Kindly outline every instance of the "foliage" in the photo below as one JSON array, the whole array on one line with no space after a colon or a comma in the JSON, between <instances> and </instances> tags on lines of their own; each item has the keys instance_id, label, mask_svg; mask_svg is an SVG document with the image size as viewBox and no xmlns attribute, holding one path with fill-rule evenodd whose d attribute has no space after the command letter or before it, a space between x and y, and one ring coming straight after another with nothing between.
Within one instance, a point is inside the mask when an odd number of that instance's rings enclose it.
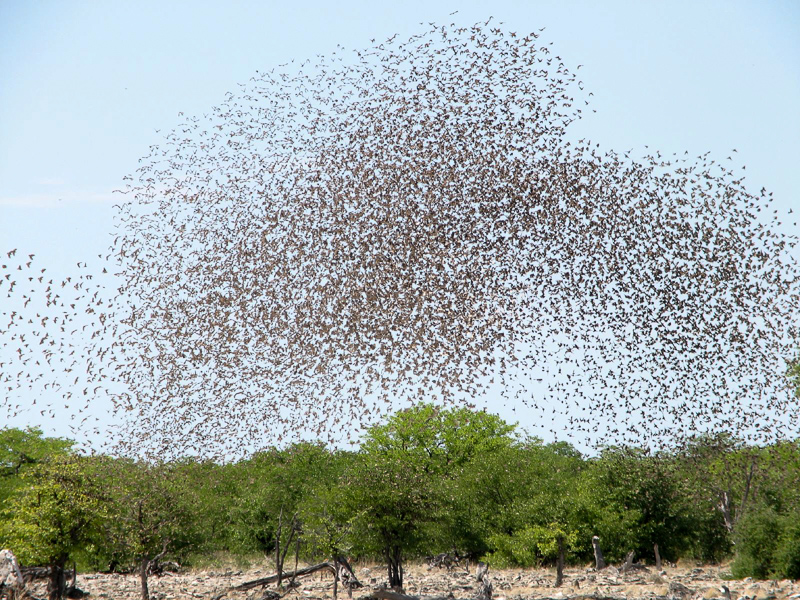
<instances>
[{"instance_id":1,"label":"foliage","mask_svg":"<svg viewBox=\"0 0 800 600\"><path fill-rule=\"evenodd\" d=\"M559 536L564 537L567 554L576 557L586 554L580 539L593 533L587 530L582 519L585 504L581 496L581 482L584 460L570 445L563 443L544 445L537 440L527 440L497 457L504 462L492 462L480 475L479 484L472 483L473 489L479 490L478 496L489 519L484 528L488 559L498 565L534 566L552 562L556 559L554 547Z\"/></svg>"},{"instance_id":2,"label":"foliage","mask_svg":"<svg viewBox=\"0 0 800 600\"><path fill-rule=\"evenodd\" d=\"M49 457L68 454L74 444L73 441L60 438L44 437L42 429L30 427L25 429L13 428L0 428L0 506L22 482L21 477L33 467Z\"/></svg>"},{"instance_id":3,"label":"foliage","mask_svg":"<svg viewBox=\"0 0 800 600\"><path fill-rule=\"evenodd\" d=\"M353 533L356 516L350 513L346 504L344 489L337 484L328 485L324 483L312 489L310 494L305 497L299 507L299 516L302 527L303 543L308 556L321 560L329 559L338 556L347 556L353 549Z\"/></svg>"},{"instance_id":4,"label":"foliage","mask_svg":"<svg viewBox=\"0 0 800 600\"><path fill-rule=\"evenodd\" d=\"M695 512L682 488L682 479L676 470L674 462L665 456L648 456L635 449L607 449L595 463L594 468L605 492L601 501L619 513L625 513L629 533L626 537L624 552L634 551L636 557L653 557L654 544L658 544L662 558L676 561L678 556L685 555L691 543L696 524L693 518Z\"/></svg>"},{"instance_id":5,"label":"foliage","mask_svg":"<svg viewBox=\"0 0 800 600\"><path fill-rule=\"evenodd\" d=\"M739 540L737 556L731 568L732 575L737 578L750 577L762 579L767 578L773 569L774 557L774 547L779 531L777 517L771 510L763 513L756 513L741 522L738 534Z\"/></svg>"},{"instance_id":6,"label":"foliage","mask_svg":"<svg viewBox=\"0 0 800 600\"><path fill-rule=\"evenodd\" d=\"M240 551L260 553L269 556L275 547L277 529L280 517L286 525L299 510L304 499L313 497L312 490L335 484L347 458L346 454L329 452L323 445L314 443L296 443L285 449L258 453L250 459L239 463L232 468L232 475L236 481L237 494L231 503L230 518L232 525L233 536L232 545ZM282 535L287 536L288 532L285 527Z\"/></svg>"},{"instance_id":7,"label":"foliage","mask_svg":"<svg viewBox=\"0 0 800 600\"><path fill-rule=\"evenodd\" d=\"M567 557L574 551L578 544L577 532L569 529L556 522L546 526L536 525L531 525L515 531L511 534L493 534L488 542L495 550L487 556L488 561L499 568L540 566L546 560L553 562L558 558L558 540L560 536L564 541Z\"/></svg>"},{"instance_id":8,"label":"foliage","mask_svg":"<svg viewBox=\"0 0 800 600\"><path fill-rule=\"evenodd\" d=\"M456 502L452 483L471 460L511 446L513 427L494 415L462 409L443 409L432 404L422 403L397 413L384 424L370 428L362 444L362 451L345 476L347 503L355 515L353 540L357 540L355 552L383 554L389 564L389 584L402 586L402 562L407 555L432 549L431 538L442 518Z\"/></svg>"},{"instance_id":9,"label":"foliage","mask_svg":"<svg viewBox=\"0 0 800 600\"><path fill-rule=\"evenodd\" d=\"M718 562L736 552L733 570L737 576L797 576L800 524L800 446L786 441L763 448L748 446L724 435L703 439L680 451L649 455L635 448L606 448L598 457L584 457L567 443L544 444L540 440L514 436L514 427L493 414L421 404L395 414L368 431L358 452L340 452L309 442L267 451L228 465L190 458L156 465L105 456L80 457L70 454L71 441L44 438L38 430L4 432L6 465L16 456L19 473L0 478L15 484L0 513L0 544L10 546L26 564L64 563L68 558L94 569L128 569L162 552L185 565L220 552L236 557L274 556L278 519L297 525L300 555L306 560L346 556L385 561L392 583L402 585L403 565L407 559L453 550L503 566L553 565L559 536L564 539L567 561L578 563L592 560L591 536L599 535L607 560L618 563L633 549L638 560L652 560L654 542L665 559L691 558ZM296 548L284 526L280 541L290 557ZM734 529L728 529L721 501L726 497Z\"/></svg>"},{"instance_id":10,"label":"foliage","mask_svg":"<svg viewBox=\"0 0 800 600\"><path fill-rule=\"evenodd\" d=\"M0 545L10 548L23 564L63 566L70 559L74 559L92 542L108 512L109 505L107 493L98 486L94 471L96 466L90 458L54 455L43 460L24 476L25 485L18 489L10 500L0 532Z\"/></svg>"},{"instance_id":11,"label":"foliage","mask_svg":"<svg viewBox=\"0 0 800 600\"><path fill-rule=\"evenodd\" d=\"M386 452L372 446L370 450L360 454L343 476L343 484L345 504L354 516L352 539L354 543L353 549L356 555L382 556L388 564L390 585L402 587L402 564L405 556L419 550L424 542L423 527L434 522L435 516L442 504L441 491L431 473L425 471L425 461L413 460L422 456L404 452Z\"/></svg>"},{"instance_id":12,"label":"foliage","mask_svg":"<svg viewBox=\"0 0 800 600\"><path fill-rule=\"evenodd\" d=\"M176 465L133 462L120 460L112 462L105 460L102 480L110 494L109 512L113 517L104 523L105 542L102 547L112 552L103 567L129 566L150 560L158 554L182 559L198 539L195 524L197 512L195 497Z\"/></svg>"}]
</instances>

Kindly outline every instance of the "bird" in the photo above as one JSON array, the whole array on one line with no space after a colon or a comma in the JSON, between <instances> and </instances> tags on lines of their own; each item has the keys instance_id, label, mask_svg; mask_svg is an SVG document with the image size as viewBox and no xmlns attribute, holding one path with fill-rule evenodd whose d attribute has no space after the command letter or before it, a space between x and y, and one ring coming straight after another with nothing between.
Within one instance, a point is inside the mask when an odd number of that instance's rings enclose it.
<instances>
[{"instance_id":1,"label":"bird","mask_svg":"<svg viewBox=\"0 0 800 600\"><path fill-rule=\"evenodd\" d=\"M703 427L749 432L758 422L762 439L795 432L800 418L776 422L791 408L776 364L790 356L793 315L800 314L796 264L787 257L788 237L761 225L769 195L753 193L711 153L674 159L649 142L642 154L570 136L592 95L550 44L537 45L544 28L518 36L490 18L468 26L425 24L412 36L320 55L312 75L297 61L258 71L216 106L182 118L124 179L129 200L113 207L119 220L107 256L78 262L79 271L45 281L11 280L17 261L9 263L1 339L17 349L4 373L64 381L63 397L112 397L120 415L128 415L126 443L166 454L193 446L226 455L258 446L270 430L273 443L308 431L341 442L388 410L426 398L448 403L472 401L497 389L515 413L535 414L542 432L588 437L593 444L687 442Z\"/></svg>"}]
</instances>

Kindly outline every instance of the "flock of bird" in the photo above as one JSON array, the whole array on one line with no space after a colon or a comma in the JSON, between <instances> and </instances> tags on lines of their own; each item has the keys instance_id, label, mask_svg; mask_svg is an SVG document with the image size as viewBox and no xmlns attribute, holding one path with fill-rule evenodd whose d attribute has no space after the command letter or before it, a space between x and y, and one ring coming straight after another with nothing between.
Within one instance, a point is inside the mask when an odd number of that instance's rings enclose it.
<instances>
[{"instance_id":1,"label":"flock of bird","mask_svg":"<svg viewBox=\"0 0 800 600\"><path fill-rule=\"evenodd\" d=\"M2 309L1 343L19 347L9 365L0 364L0 383L8 388L6 407L11 412L15 390L64 379L63 372L82 371L76 383L89 400L104 393L127 418L121 448L232 454L302 435L348 441L391 408L422 400L474 404L491 392L555 434L605 444L678 443L701 431L728 430L755 442L800 434L800 414L784 379L785 361L797 352L800 273L790 251L796 242L760 217L772 198L746 191L742 177L709 155L665 157L656 152L636 159L569 136L568 127L589 109L590 94L572 70L539 39L541 32L519 35L488 22L471 26L435 25L405 41L394 37L361 51L338 50L331 55L258 74L206 114L189 118L153 147L127 181L110 256L117 277L102 285L85 279L54 284L48 276L8 264L3 283L12 310Z\"/></svg>"}]
</instances>

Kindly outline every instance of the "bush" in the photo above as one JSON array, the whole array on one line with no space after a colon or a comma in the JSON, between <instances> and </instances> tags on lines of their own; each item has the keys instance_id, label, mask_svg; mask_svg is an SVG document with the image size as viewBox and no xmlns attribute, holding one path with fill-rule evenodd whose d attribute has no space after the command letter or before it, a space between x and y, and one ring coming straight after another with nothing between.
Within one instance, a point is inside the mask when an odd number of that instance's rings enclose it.
<instances>
[{"instance_id":1,"label":"bush","mask_svg":"<svg viewBox=\"0 0 800 600\"><path fill-rule=\"evenodd\" d=\"M536 567L555 562L558 556L558 537L564 540L565 554L569 556L577 545L577 533L569 531L555 522L549 526L529 526L517 531L510 535L498 534L491 536L489 543L495 550L485 557L489 563L499 568L520 567Z\"/></svg>"},{"instance_id":2,"label":"bush","mask_svg":"<svg viewBox=\"0 0 800 600\"><path fill-rule=\"evenodd\" d=\"M800 578L800 510L781 515L769 507L749 514L738 524L736 535L736 557L731 569L733 576L738 578L749 577L760 578L795 579Z\"/></svg>"},{"instance_id":3,"label":"bush","mask_svg":"<svg viewBox=\"0 0 800 600\"><path fill-rule=\"evenodd\" d=\"M800 579L800 510L793 513L782 518L783 532L780 541L775 553L775 575L780 578L797 580Z\"/></svg>"}]
</instances>

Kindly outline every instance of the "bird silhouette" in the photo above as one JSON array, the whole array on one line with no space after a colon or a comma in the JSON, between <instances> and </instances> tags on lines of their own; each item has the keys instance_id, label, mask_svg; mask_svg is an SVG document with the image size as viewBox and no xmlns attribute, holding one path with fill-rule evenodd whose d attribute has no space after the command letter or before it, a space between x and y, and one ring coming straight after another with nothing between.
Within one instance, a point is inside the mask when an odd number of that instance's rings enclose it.
<instances>
[{"instance_id":1,"label":"bird silhouette","mask_svg":"<svg viewBox=\"0 0 800 600\"><path fill-rule=\"evenodd\" d=\"M537 415L540 428L599 443L679 443L704 430L733 430L754 441L798 434L800 415L783 378L784 364L796 350L800 279L789 251L796 242L759 217L770 197L748 193L739 174L710 156L666 155L645 145L644 156L604 149L597 141L571 138L570 130L593 96L538 32L520 36L487 21L468 26L434 24L408 39L374 45L262 70L199 116L185 116L126 178L110 252L60 280L10 279L15 269L32 271L33 259L6 269L1 337L11 349L0 383L13 389L67 380L63 397L109 397L126 422L125 447L167 453L193 447L229 455L314 431L334 442L346 440L390 409L425 399L470 404L499 388L500 401Z\"/></svg>"}]
</instances>

